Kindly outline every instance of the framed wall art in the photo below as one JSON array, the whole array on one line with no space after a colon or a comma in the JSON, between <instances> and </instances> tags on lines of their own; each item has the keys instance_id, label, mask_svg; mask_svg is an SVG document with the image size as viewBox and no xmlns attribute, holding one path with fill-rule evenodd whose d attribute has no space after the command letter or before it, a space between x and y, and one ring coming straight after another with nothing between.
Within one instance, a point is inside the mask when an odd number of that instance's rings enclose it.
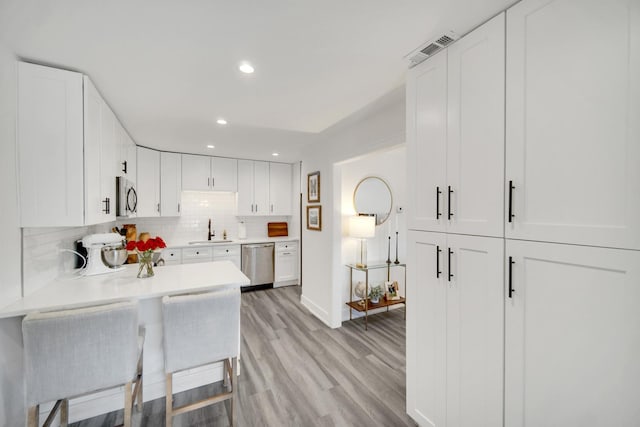
<instances>
[{"instance_id":1,"label":"framed wall art","mask_svg":"<svg viewBox=\"0 0 640 427\"><path fill-rule=\"evenodd\" d=\"M321 205L315 206L307 206L307 229L315 231L321 231L322 222L321 213Z\"/></svg>"},{"instance_id":2,"label":"framed wall art","mask_svg":"<svg viewBox=\"0 0 640 427\"><path fill-rule=\"evenodd\" d=\"M307 203L320 203L320 172L316 171L308 174L308 198Z\"/></svg>"}]
</instances>

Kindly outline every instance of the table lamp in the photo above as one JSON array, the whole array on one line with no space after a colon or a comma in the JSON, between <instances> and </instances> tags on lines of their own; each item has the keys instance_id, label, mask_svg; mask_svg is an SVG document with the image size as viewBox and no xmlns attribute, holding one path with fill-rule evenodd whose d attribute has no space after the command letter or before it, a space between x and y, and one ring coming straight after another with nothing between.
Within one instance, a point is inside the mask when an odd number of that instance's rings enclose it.
<instances>
[{"instance_id":1,"label":"table lamp","mask_svg":"<svg viewBox=\"0 0 640 427\"><path fill-rule=\"evenodd\" d=\"M350 218L349 225L349 236L359 239L360 243L357 258L356 267L361 268L367 267L367 244L366 239L375 237L375 216L366 216L359 215Z\"/></svg>"}]
</instances>

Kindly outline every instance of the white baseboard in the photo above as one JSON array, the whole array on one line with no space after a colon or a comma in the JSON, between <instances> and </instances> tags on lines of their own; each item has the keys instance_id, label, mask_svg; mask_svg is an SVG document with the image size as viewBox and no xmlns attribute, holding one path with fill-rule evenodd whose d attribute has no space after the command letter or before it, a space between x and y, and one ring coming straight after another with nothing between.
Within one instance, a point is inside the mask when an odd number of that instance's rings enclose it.
<instances>
[{"instance_id":1,"label":"white baseboard","mask_svg":"<svg viewBox=\"0 0 640 427\"><path fill-rule=\"evenodd\" d=\"M332 328L330 318L328 312L305 296L301 295L301 302L303 306L304 306L315 316L328 326Z\"/></svg>"}]
</instances>

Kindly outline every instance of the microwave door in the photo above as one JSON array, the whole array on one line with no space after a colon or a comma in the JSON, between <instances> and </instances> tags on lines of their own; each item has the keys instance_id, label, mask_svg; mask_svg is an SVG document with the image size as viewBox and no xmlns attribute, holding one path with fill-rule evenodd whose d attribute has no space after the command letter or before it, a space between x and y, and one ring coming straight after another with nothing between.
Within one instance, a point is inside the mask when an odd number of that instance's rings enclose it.
<instances>
[{"instance_id":1,"label":"microwave door","mask_svg":"<svg viewBox=\"0 0 640 427\"><path fill-rule=\"evenodd\" d=\"M135 214L137 210L137 193L134 187L132 186L128 188L126 196L126 208L127 214Z\"/></svg>"}]
</instances>

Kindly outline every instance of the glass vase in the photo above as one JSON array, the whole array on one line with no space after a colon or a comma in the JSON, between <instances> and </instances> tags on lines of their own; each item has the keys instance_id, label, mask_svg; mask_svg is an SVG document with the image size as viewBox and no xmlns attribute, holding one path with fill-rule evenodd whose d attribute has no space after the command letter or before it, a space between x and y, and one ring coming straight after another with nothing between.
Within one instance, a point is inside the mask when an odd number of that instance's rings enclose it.
<instances>
[{"instance_id":1,"label":"glass vase","mask_svg":"<svg viewBox=\"0 0 640 427\"><path fill-rule=\"evenodd\" d=\"M146 251L138 254L139 261L139 270L137 276L139 278L145 278L154 276L153 265L153 251Z\"/></svg>"}]
</instances>

